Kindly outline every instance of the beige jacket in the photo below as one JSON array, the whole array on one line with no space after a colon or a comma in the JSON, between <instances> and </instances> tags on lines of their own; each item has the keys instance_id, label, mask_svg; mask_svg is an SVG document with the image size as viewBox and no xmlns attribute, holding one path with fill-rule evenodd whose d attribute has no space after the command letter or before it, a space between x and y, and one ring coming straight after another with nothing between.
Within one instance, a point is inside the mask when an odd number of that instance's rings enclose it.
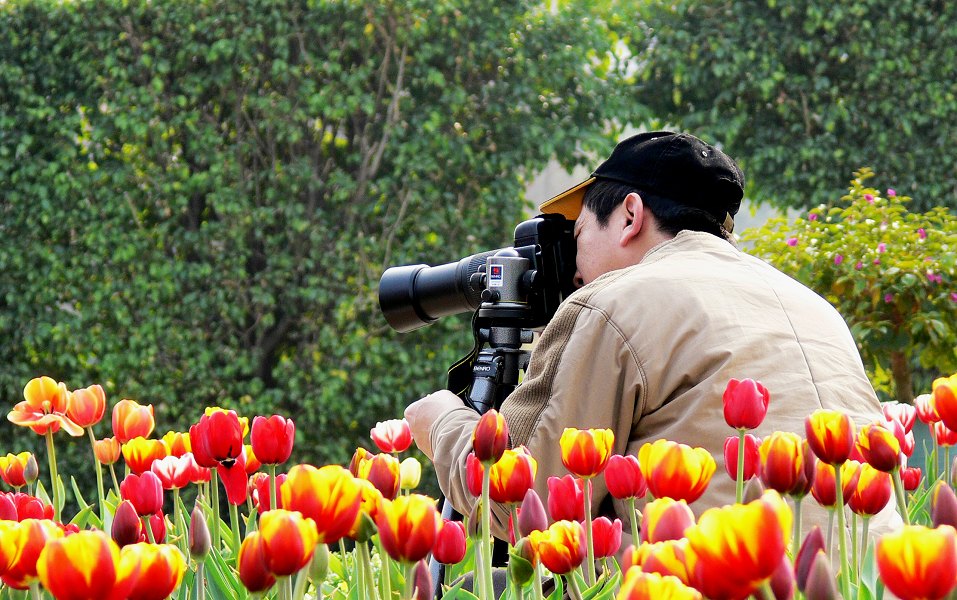
<instances>
[{"instance_id":1,"label":"beige jacket","mask_svg":"<svg viewBox=\"0 0 957 600\"><path fill-rule=\"evenodd\" d=\"M695 512L735 502L735 486L724 468L723 443L734 432L724 421L722 394L730 378L752 378L764 384L772 395L766 420L753 434L763 438L774 430L792 431L804 436L804 419L817 408L837 409L851 416L858 426L881 418L879 402L865 374L857 347L841 315L820 296L767 264L708 233L685 231L652 249L638 265L606 274L566 298L542 334L523 383L506 399L501 410L508 424L513 445L526 445L538 462L537 492L546 499L548 477L565 475L558 441L565 427L611 429L615 433L615 453L636 455L643 444L663 438L707 449L719 464L706 493L691 506ZM431 434L440 489L464 515L476 500L466 491L465 466L477 415L466 407L444 414L434 425ZM602 476L594 478L596 514L614 511L629 530L626 504L610 501ZM805 533L812 523L827 525L826 514L810 497L803 504ZM871 532L882 532L897 522L892 509L871 520ZM502 510L496 512L499 526L508 518Z\"/></svg>"}]
</instances>

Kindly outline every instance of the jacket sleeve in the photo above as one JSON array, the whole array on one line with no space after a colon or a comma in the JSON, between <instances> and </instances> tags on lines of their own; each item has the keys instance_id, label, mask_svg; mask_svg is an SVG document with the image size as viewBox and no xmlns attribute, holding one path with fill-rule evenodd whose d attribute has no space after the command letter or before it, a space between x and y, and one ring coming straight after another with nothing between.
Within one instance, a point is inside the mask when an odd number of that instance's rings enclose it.
<instances>
[{"instance_id":1,"label":"jacket sleeve","mask_svg":"<svg viewBox=\"0 0 957 600\"><path fill-rule=\"evenodd\" d=\"M611 428L615 434L615 453L624 452L633 426L643 378L636 356L620 331L602 310L583 302L569 300L564 303L544 331L534 350L526 379L504 402L501 411L508 424L513 446L525 445L538 463L535 489L547 503L547 478L568 474L561 461L559 440L565 428ZM466 458L471 449L471 435L479 416L464 407L445 413L432 428L432 442L436 474L443 492L459 513L468 514L476 500L468 491L466 483ZM493 506L493 527L497 536L505 538L508 515L506 507ZM602 477L593 479L594 489L593 506L597 507L607 494Z\"/></svg>"}]
</instances>

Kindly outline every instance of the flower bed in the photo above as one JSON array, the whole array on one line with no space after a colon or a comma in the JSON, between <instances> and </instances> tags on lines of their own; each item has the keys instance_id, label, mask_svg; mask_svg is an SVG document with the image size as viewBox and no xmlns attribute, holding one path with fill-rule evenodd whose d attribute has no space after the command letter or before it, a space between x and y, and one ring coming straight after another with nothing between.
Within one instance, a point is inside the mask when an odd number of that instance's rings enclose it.
<instances>
[{"instance_id":1,"label":"flower bed","mask_svg":"<svg viewBox=\"0 0 957 600\"><path fill-rule=\"evenodd\" d=\"M736 598L755 597L879 598L885 588L900 598L944 598L957 586L957 496L953 491L948 449L957 439L957 377L936 379L932 391L911 405L885 404L883 420L857 429L845 415L820 409L806 418L806 436L777 431L761 441L747 432L762 422L771 395L757 382L731 380L724 398L726 419L733 432L724 448L728 475L737 481L737 503L694 515L690 508L715 475L716 460L703 450L664 440L643 446L637 457L612 455L611 431L566 429L559 448L569 475L548 478L549 497L541 499L533 489L538 463L523 447L509 449L506 421L494 410L482 416L473 436L474 451L467 464L468 486L479 507L465 523L441 519L433 499L415 492L422 470L415 457L399 460L413 442L404 420L381 421L370 432L378 454L359 447L349 466L299 464L277 473L289 459L295 438L294 421L277 415L247 419L230 410L208 407L188 432L171 432L156 440L153 407L122 399L112 407L112 437L97 439L93 430L106 414L107 400L100 385L74 390L45 376L31 380L7 419L46 437L48 472L42 477L36 457L28 452L0 456L0 477L13 491L0 493L0 598L243 598L428 598L434 593L427 558L446 564L443 597L493 599L490 505L495 501L511 510L506 598ZM97 499L88 504L70 477L77 505L66 507L64 479L56 470L56 432L88 437L97 477ZM634 516L627 524L636 544L622 550L622 521L590 517L592 481L602 476L610 494L630 505ZM815 501L835 515L837 533L814 528L804 536L801 529L801 503ZM867 521L891 502L896 503L905 526L872 540ZM905 465L914 448L913 428L918 419L929 427L934 444L922 469ZM461 574L475 582L474 591L465 591ZM643 515L634 509L644 499ZM122 479L116 464L123 458Z\"/></svg>"}]
</instances>

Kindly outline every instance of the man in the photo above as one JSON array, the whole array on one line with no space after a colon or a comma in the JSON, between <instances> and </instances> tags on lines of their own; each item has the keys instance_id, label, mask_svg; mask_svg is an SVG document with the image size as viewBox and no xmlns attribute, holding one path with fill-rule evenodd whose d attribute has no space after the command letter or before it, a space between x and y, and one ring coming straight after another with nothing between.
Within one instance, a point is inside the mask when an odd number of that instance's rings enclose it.
<instances>
[{"instance_id":1,"label":"man","mask_svg":"<svg viewBox=\"0 0 957 600\"><path fill-rule=\"evenodd\" d=\"M501 405L513 446L525 445L539 462L536 489L545 499L547 477L567 475L560 458L559 440L565 427L612 429L615 435L615 453L636 455L643 444L664 438L709 450L719 465L705 495L691 506L696 511L735 502L734 483L723 470L723 441L734 432L724 421L722 395L729 380L750 378L762 382L772 395L767 417L755 434L762 437L776 430L804 433L804 418L820 407L843 411L860 425L881 418L878 400L865 374L855 342L840 314L820 296L762 261L738 250L731 241L732 224L743 196L744 178L736 163L720 151L687 134L654 131L623 140L587 181L543 203L540 210L576 220L578 290L562 303L534 349L526 379ZM458 511L467 514L475 499L466 491L465 466L477 415L449 391L439 391L412 404L405 410L417 445L433 460L442 491ZM628 507L611 499L600 476L593 480L595 512L628 520ZM809 509L809 521L826 525L825 511ZM499 536L507 513L497 510Z\"/></svg>"}]
</instances>

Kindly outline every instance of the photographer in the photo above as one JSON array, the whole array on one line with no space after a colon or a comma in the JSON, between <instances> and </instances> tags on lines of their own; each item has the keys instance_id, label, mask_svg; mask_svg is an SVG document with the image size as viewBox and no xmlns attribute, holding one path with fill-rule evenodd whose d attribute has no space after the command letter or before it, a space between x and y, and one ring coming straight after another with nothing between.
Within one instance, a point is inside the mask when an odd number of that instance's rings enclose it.
<instances>
[{"instance_id":1,"label":"photographer","mask_svg":"<svg viewBox=\"0 0 957 600\"><path fill-rule=\"evenodd\" d=\"M842 317L820 296L762 261L738 250L731 241L732 225L743 195L744 177L736 163L720 151L685 133L642 133L620 142L589 180L542 204L541 211L575 219L578 290L561 304L535 347L525 380L501 405L513 446L525 445L539 462L536 489L545 499L547 477L567 474L560 460L559 440L565 427L612 429L615 435L615 453L636 455L643 444L663 438L707 449L718 460L718 470L705 495L691 506L696 511L735 502L734 482L722 473L724 439L733 432L723 419L722 394L730 378L762 381L772 396L767 417L754 434L763 437L776 430L804 433L805 417L820 407L846 412L859 426L882 417L878 400L865 374L855 343ZM457 510L466 515L474 501L466 486L466 458L471 449L471 435L479 416L452 393L443 389L412 404L405 411L418 447L433 460L441 489ZM628 521L628 508L612 501L601 478L594 479L594 512ZM826 525L825 511L809 509L804 523ZM497 535L504 537L507 514L497 511ZM880 530L882 518L878 515L871 526Z\"/></svg>"}]
</instances>

